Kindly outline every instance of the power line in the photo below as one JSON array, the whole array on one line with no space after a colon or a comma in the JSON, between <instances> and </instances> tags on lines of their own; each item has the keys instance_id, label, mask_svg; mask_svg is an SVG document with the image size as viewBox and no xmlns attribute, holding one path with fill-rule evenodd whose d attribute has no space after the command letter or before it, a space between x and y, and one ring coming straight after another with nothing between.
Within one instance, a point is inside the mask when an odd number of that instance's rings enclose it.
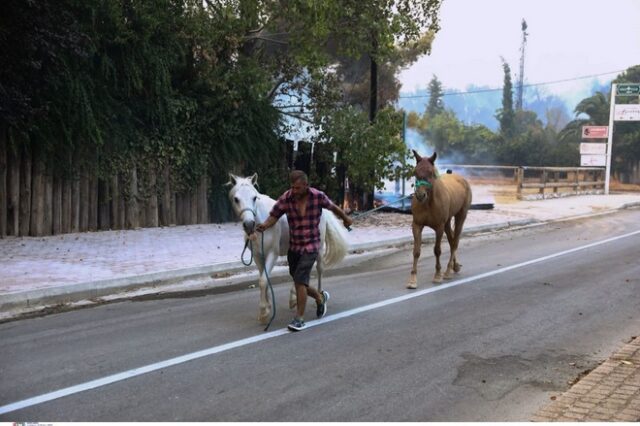
<instances>
[{"instance_id":1,"label":"power line","mask_svg":"<svg viewBox=\"0 0 640 426\"><path fill-rule=\"evenodd\" d=\"M598 77L606 75L622 73L626 70L617 70L619 71L614 71L584 76L552 81L537 83L526 84L522 87L531 87L547 85L567 82ZM462 92L447 92L442 94L442 96L462 95L469 94L492 92L498 91L502 91L504 88L496 88L494 89L484 89L474 90ZM431 96L427 94L426 95L422 95L400 96L399 99L423 98Z\"/></svg>"}]
</instances>

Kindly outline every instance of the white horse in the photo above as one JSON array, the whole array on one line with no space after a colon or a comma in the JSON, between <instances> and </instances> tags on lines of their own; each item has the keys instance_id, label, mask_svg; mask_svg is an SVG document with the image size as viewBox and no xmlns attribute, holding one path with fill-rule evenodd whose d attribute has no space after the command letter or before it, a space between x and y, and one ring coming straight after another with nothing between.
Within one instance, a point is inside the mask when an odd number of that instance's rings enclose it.
<instances>
[{"instance_id":1,"label":"white horse","mask_svg":"<svg viewBox=\"0 0 640 426\"><path fill-rule=\"evenodd\" d=\"M258 233L256 238L250 246L253 252L252 256L259 270L259 280L260 298L258 320L265 325L271 316L272 307L268 292L266 274L270 274L279 256L286 256L289 246L289 228L286 215L283 215L274 226L268 229L262 234ZM255 187L257 180L257 174L247 177L235 176L229 172L230 180L227 185L232 186L229 196L233 209L242 222L245 242L254 231L256 225L266 220L274 204L275 200L266 195L259 193ZM320 224L320 230L321 244L316 266L318 281L318 290L321 290L321 282L323 270L336 264L344 258L348 250L346 231L337 217L331 211L323 209ZM292 310L296 305L296 295L295 288L292 284L289 301L289 306ZM264 254L262 251L264 245Z\"/></svg>"}]
</instances>

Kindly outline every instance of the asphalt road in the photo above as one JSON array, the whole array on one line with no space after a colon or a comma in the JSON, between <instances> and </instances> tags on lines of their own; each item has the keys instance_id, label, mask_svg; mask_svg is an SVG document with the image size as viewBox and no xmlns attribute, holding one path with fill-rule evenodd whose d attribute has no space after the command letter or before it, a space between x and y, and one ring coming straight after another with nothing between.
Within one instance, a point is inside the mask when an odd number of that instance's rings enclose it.
<instances>
[{"instance_id":1,"label":"asphalt road","mask_svg":"<svg viewBox=\"0 0 640 426\"><path fill-rule=\"evenodd\" d=\"M637 209L594 218L463 238L459 252L463 272L451 283L434 287L430 282L433 271L432 245L424 247L417 292L403 288L410 270L410 249L334 272L322 284L332 293L328 316L302 332L292 333L283 330L292 315L287 308L288 285L275 286L279 311L270 331L265 333L256 321L258 297L256 289L201 297L117 303L0 325L0 421L525 421L553 395L566 390L581 373L592 369L640 328L640 227ZM308 320L314 311L309 304Z\"/></svg>"}]
</instances>

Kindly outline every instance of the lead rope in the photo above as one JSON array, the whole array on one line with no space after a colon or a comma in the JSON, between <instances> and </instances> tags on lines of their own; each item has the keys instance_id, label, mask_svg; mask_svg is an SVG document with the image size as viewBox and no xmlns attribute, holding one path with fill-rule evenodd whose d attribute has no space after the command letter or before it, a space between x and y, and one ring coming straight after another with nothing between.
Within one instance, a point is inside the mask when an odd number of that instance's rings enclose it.
<instances>
[{"instance_id":1,"label":"lead rope","mask_svg":"<svg viewBox=\"0 0 640 426\"><path fill-rule=\"evenodd\" d=\"M389 206L387 205L382 205L378 207L364 212L353 216L353 220L358 219L368 215L378 210ZM387 204L394 204L399 201L409 198L413 196L413 194L412 194L405 196L393 201ZM350 232L352 230L348 228L347 228Z\"/></svg>"}]
</instances>

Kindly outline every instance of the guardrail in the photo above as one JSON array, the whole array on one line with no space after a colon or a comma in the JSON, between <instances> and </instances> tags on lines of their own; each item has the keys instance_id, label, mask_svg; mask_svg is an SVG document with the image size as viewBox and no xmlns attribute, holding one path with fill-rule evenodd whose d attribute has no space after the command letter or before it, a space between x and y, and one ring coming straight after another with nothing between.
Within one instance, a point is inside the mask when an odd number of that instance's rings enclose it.
<instances>
[{"instance_id":1,"label":"guardrail","mask_svg":"<svg viewBox=\"0 0 640 426\"><path fill-rule=\"evenodd\" d=\"M564 195L574 195L590 193L597 193L604 190L605 182L605 168L591 167L541 167L517 166L468 165L443 164L438 166L441 171L449 169L466 176L471 180L478 179L498 179L515 184L518 199L537 199L552 198Z\"/></svg>"},{"instance_id":2,"label":"guardrail","mask_svg":"<svg viewBox=\"0 0 640 426\"><path fill-rule=\"evenodd\" d=\"M575 195L583 193L597 193L604 190L605 184L605 169L593 167L519 167L517 173L517 193L519 199L528 198L543 198L557 197L561 193L565 194L570 193ZM525 193L531 189L537 189L537 194ZM570 188L570 192L565 190ZM545 192L551 190L551 193Z\"/></svg>"}]
</instances>

